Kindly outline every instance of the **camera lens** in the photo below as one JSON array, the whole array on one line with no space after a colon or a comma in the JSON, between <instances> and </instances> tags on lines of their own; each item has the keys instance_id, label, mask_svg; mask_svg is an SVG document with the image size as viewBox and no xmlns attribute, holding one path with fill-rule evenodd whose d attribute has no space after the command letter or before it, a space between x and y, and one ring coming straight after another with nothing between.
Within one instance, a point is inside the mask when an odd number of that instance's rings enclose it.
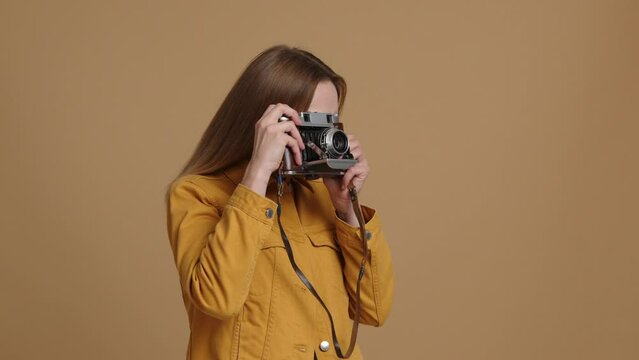
<instances>
[{"instance_id":1,"label":"camera lens","mask_svg":"<svg viewBox=\"0 0 639 360\"><path fill-rule=\"evenodd\" d=\"M348 149L348 139L346 135L346 134L340 131L335 133L332 138L332 146L335 151L341 154L345 153Z\"/></svg>"},{"instance_id":2,"label":"camera lens","mask_svg":"<svg viewBox=\"0 0 639 360\"><path fill-rule=\"evenodd\" d=\"M332 158L337 158L343 155L348 152L349 146L348 138L346 134L342 131L336 128L330 128L323 131L321 138L321 145L324 149L328 156Z\"/></svg>"}]
</instances>

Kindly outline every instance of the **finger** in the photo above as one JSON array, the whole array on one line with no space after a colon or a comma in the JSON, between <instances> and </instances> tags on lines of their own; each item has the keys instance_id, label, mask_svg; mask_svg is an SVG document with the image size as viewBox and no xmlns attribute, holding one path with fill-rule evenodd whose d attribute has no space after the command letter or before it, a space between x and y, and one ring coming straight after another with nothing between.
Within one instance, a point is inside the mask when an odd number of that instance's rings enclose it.
<instances>
[{"instance_id":1,"label":"finger","mask_svg":"<svg viewBox=\"0 0 639 360\"><path fill-rule=\"evenodd\" d=\"M277 105L271 104L267 109L263 115L259 122L261 123L262 127L267 127L278 122L281 115L282 114L275 109Z\"/></svg>"},{"instance_id":2,"label":"finger","mask_svg":"<svg viewBox=\"0 0 639 360\"><path fill-rule=\"evenodd\" d=\"M301 120L297 111L289 106L288 105L279 103L273 108L273 110L277 115L277 119L278 119L283 115L284 115L291 120L298 126L302 124Z\"/></svg>"},{"instance_id":3,"label":"finger","mask_svg":"<svg viewBox=\"0 0 639 360\"><path fill-rule=\"evenodd\" d=\"M355 159L357 159L361 156L362 152L361 148L359 144L360 143L354 142L356 143L349 143L349 150Z\"/></svg>"},{"instance_id":4,"label":"finger","mask_svg":"<svg viewBox=\"0 0 639 360\"><path fill-rule=\"evenodd\" d=\"M268 106L260 118L255 124L255 127L258 128L265 127L265 126L264 122L266 118L268 118L272 111L275 106L276 105L272 104Z\"/></svg>"},{"instance_id":5,"label":"finger","mask_svg":"<svg viewBox=\"0 0 639 360\"><path fill-rule=\"evenodd\" d=\"M297 142L300 149L304 149L305 145L301 135L298 129L293 122L285 121L273 125L278 131L287 133L294 138Z\"/></svg>"},{"instance_id":6,"label":"finger","mask_svg":"<svg viewBox=\"0 0 639 360\"><path fill-rule=\"evenodd\" d=\"M357 170L356 165L355 165L350 168L347 171L343 176L341 186L342 190L345 190L349 185L351 181L357 174Z\"/></svg>"},{"instance_id":7,"label":"finger","mask_svg":"<svg viewBox=\"0 0 639 360\"><path fill-rule=\"evenodd\" d=\"M345 173L342 179L341 188L343 190L347 189L351 181L355 175L351 168Z\"/></svg>"},{"instance_id":8,"label":"finger","mask_svg":"<svg viewBox=\"0 0 639 360\"><path fill-rule=\"evenodd\" d=\"M354 159L359 160L362 154L360 149L358 148L352 148L351 147L350 152Z\"/></svg>"},{"instance_id":9,"label":"finger","mask_svg":"<svg viewBox=\"0 0 639 360\"><path fill-rule=\"evenodd\" d=\"M359 163L350 168L344 175L342 181L342 189L346 189L349 186L350 182L357 178L365 179L369 170L367 165Z\"/></svg>"},{"instance_id":10,"label":"finger","mask_svg":"<svg viewBox=\"0 0 639 360\"><path fill-rule=\"evenodd\" d=\"M363 159L363 151L360 143L353 135L347 134L347 135L349 142L349 150L353 157L358 160L361 158Z\"/></svg>"},{"instance_id":11,"label":"finger","mask_svg":"<svg viewBox=\"0 0 639 360\"><path fill-rule=\"evenodd\" d=\"M283 135L286 136L286 141L287 145L293 153L294 155L295 161L297 165L301 165L302 163L302 159L301 152L298 146L298 142L292 137L288 135Z\"/></svg>"},{"instance_id":12,"label":"finger","mask_svg":"<svg viewBox=\"0 0 639 360\"><path fill-rule=\"evenodd\" d=\"M347 134L348 142L351 147L356 147L360 145L360 143L358 139L353 135L349 134Z\"/></svg>"},{"instance_id":13,"label":"finger","mask_svg":"<svg viewBox=\"0 0 639 360\"><path fill-rule=\"evenodd\" d=\"M289 132L290 135L294 138L295 138L298 143L300 148L305 150L305 146L304 141L300 133L298 128L295 125Z\"/></svg>"},{"instance_id":14,"label":"finger","mask_svg":"<svg viewBox=\"0 0 639 360\"><path fill-rule=\"evenodd\" d=\"M258 123L261 123L264 128L272 124L279 122L279 119L284 115L295 123L301 126L301 121L297 112L288 105L279 103L280 104L273 104L269 106Z\"/></svg>"},{"instance_id":15,"label":"finger","mask_svg":"<svg viewBox=\"0 0 639 360\"><path fill-rule=\"evenodd\" d=\"M270 113L275 106L275 104L272 104L268 106L262 115L262 119L264 117L269 113Z\"/></svg>"}]
</instances>

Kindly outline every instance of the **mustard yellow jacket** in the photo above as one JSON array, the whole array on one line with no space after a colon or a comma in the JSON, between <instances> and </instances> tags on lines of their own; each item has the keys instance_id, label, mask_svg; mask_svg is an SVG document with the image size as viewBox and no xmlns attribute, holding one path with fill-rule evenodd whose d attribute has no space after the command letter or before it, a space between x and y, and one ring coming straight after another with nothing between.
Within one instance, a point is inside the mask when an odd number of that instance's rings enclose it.
<instances>
[{"instance_id":1,"label":"mustard yellow jacket","mask_svg":"<svg viewBox=\"0 0 639 360\"><path fill-rule=\"evenodd\" d=\"M167 215L168 232L191 330L187 353L188 360L245 359L312 359L315 352L318 359L335 359L329 320L321 306L296 275L288 259L276 220L275 185L270 182L265 198L240 183L246 166L238 165L215 176L185 175L173 182L169 191ZM317 290L334 317L338 339L344 352L348 346L355 300L355 288L362 252L358 229L338 219L322 179L301 183L289 180L282 198L282 223L293 249L296 261ZM381 229L379 217L373 209L363 206L367 229L373 234L368 243L370 251L361 291L361 323L376 326L383 324L390 312L394 283L390 251ZM323 340L330 343L329 351L321 351L319 345ZM351 359L362 359L360 348L356 347Z\"/></svg>"}]
</instances>

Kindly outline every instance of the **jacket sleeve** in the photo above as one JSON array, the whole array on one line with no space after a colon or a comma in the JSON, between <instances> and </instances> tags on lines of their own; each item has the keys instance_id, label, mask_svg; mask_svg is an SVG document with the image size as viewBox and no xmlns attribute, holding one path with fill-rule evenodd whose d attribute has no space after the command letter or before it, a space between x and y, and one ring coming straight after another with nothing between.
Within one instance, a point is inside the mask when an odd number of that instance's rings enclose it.
<instances>
[{"instance_id":1,"label":"jacket sleeve","mask_svg":"<svg viewBox=\"0 0 639 360\"><path fill-rule=\"evenodd\" d=\"M242 184L238 185L223 208L214 205L203 189L190 179L186 179L173 184L169 193L167 207L167 223L171 245L183 293L202 311L216 318L226 318L236 315L240 310L247 297L257 258L264 238L269 232L273 222L274 202L254 192Z\"/></svg>"},{"instance_id":2,"label":"jacket sleeve","mask_svg":"<svg viewBox=\"0 0 639 360\"><path fill-rule=\"evenodd\" d=\"M361 282L361 315L360 322L368 325L381 326L386 320L391 309L394 287L394 276L390 250L382 231L379 218L374 209L362 206L363 215L366 222L365 228L372 235L367 242L369 252L364 275ZM349 317L354 318L356 298L356 289L362 255L363 257L360 231L358 227L354 227L336 217L336 237L344 258L344 270L346 286L349 296Z\"/></svg>"}]
</instances>

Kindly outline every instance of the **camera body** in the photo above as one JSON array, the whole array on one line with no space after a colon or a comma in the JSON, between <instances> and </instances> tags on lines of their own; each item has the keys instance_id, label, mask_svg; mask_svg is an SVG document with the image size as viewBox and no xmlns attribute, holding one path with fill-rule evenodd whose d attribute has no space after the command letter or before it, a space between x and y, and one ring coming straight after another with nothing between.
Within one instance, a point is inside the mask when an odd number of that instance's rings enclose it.
<instances>
[{"instance_id":1,"label":"camera body","mask_svg":"<svg viewBox=\"0 0 639 360\"><path fill-rule=\"evenodd\" d=\"M339 122L339 114L313 112L303 112L299 114L303 125L297 126L306 148L302 151L302 163L299 167L295 164L291 150L287 147L284 154L282 169L282 176L302 176L308 178L333 177L343 175L347 169L356 164L355 160L349 150L349 143L347 135L343 132L343 124ZM283 116L278 121L290 121L289 117Z\"/></svg>"}]
</instances>

